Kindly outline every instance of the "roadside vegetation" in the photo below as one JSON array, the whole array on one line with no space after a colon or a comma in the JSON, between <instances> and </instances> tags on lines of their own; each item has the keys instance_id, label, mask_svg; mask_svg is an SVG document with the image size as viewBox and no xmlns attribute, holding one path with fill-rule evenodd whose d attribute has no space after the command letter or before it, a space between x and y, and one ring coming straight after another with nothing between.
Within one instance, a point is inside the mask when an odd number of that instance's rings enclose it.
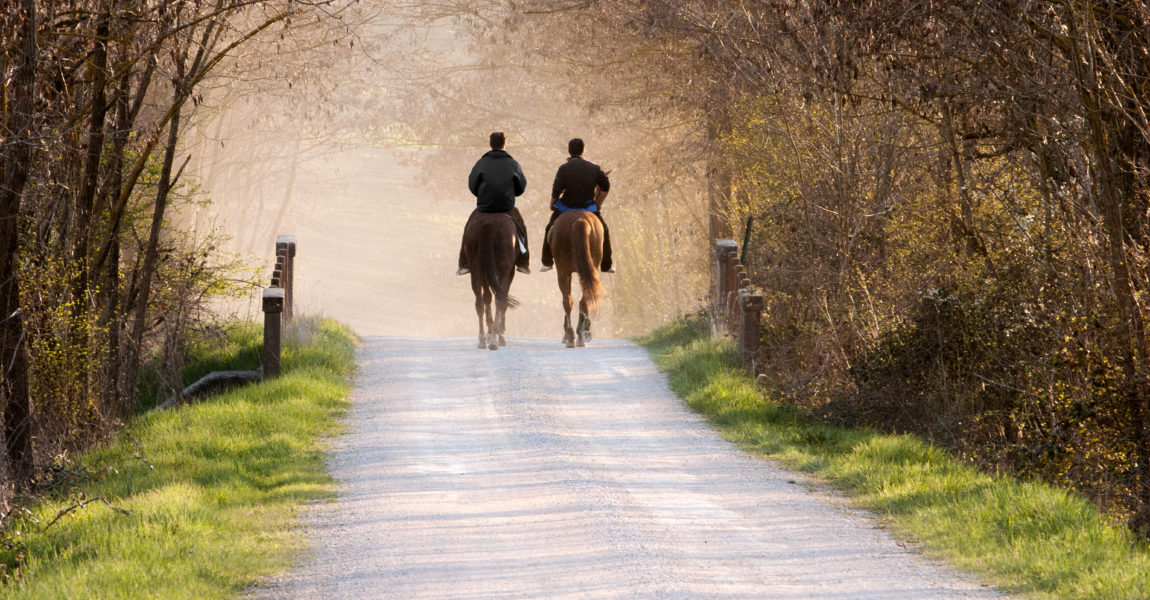
<instances>
[{"instance_id":1,"label":"roadside vegetation","mask_svg":"<svg viewBox=\"0 0 1150 600\"><path fill-rule=\"evenodd\" d=\"M336 430L336 418L346 407L354 361L354 336L347 328L328 320L297 319L285 340L283 376L173 409L148 413L127 426L113 442L76 459L74 463L57 471L57 488L8 524L0 553L3 581L0 598L68 599L95 596L110 598L231 598L266 575L287 567L303 541L295 525L299 505L329 497L333 488L322 458L324 439ZM255 324L232 327L227 341L199 344L186 373L223 368L244 368L259 330Z\"/></svg>"},{"instance_id":2,"label":"roadside vegetation","mask_svg":"<svg viewBox=\"0 0 1150 600\"><path fill-rule=\"evenodd\" d=\"M884 434L869 430L831 426L783 401L781 395L761 389L744 370L737 367L728 341L711 339L704 318L680 319L640 339L669 377L672 389L730 440L750 452L771 459L843 491L856 505L878 513L898 537L919 545L925 553L973 573L1003 590L1032 598L1135 600L1150 597L1150 546L1078 495L1045 483L1023 481L1007 476L989 475L915 436Z\"/></svg>"},{"instance_id":3,"label":"roadside vegetation","mask_svg":"<svg viewBox=\"0 0 1150 600\"><path fill-rule=\"evenodd\" d=\"M716 0L622 0L592 4L523 0L512 3L479 2L460 32L470 31L486 69L467 69L474 80L530 80L546 99L575 98L587 108L573 130L588 138L589 155L615 171L606 213L619 238L615 253L628 268L611 292L620 333L638 333L696 306L706 293L707 250L715 239L737 239L749 281L764 297L765 324L755 365L794 403L839 423L918 435L987 470L1047 481L1079 494L1144 536L1150 536L1150 144L1150 2L1003 0L738 3ZM401 120L440 124L427 138L462 148L479 133L462 131L466 107L435 100L409 104L427 114L453 118ZM501 88L489 100L467 92L484 86L454 79L459 91L442 94L502 115L508 103ZM555 149L568 134L547 132L521 144ZM538 133L533 112L508 128Z\"/></svg>"},{"instance_id":4,"label":"roadside vegetation","mask_svg":"<svg viewBox=\"0 0 1150 600\"><path fill-rule=\"evenodd\" d=\"M217 91L236 81L256 78L287 89L295 78L309 81L314 69L302 65L304 57L319 61L344 52L359 14L346 2L300 3L293 0L222 0L210 2L174 2L146 0L15 0L0 11L0 216L0 386L0 508L52 480L55 463L112 437L123 423L150 404L141 394L169 396L176 389L190 340L211 327L221 299L245 297L258 287L269 251L259 259L224 251L228 238L208 216L211 193L191 156L204 154L187 141L187 129L227 101ZM254 253L264 253L283 222L248 215Z\"/></svg>"}]
</instances>

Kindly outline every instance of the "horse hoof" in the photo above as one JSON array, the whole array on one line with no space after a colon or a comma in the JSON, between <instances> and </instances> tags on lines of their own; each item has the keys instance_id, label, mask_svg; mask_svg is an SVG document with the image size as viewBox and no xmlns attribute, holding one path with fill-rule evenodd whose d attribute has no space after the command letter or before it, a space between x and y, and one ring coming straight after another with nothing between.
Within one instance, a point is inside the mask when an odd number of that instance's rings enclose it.
<instances>
[{"instance_id":1,"label":"horse hoof","mask_svg":"<svg viewBox=\"0 0 1150 600\"><path fill-rule=\"evenodd\" d=\"M506 338L502 335L499 336L499 341L498 345L502 347L506 346L507 344Z\"/></svg>"},{"instance_id":2,"label":"horse hoof","mask_svg":"<svg viewBox=\"0 0 1150 600\"><path fill-rule=\"evenodd\" d=\"M589 329L582 332L582 338L585 343L589 343L592 339L592 334L590 330Z\"/></svg>"},{"instance_id":3,"label":"horse hoof","mask_svg":"<svg viewBox=\"0 0 1150 600\"><path fill-rule=\"evenodd\" d=\"M587 345L586 341L584 340L582 336L580 336L576 342L576 346L581 347L586 347Z\"/></svg>"}]
</instances>

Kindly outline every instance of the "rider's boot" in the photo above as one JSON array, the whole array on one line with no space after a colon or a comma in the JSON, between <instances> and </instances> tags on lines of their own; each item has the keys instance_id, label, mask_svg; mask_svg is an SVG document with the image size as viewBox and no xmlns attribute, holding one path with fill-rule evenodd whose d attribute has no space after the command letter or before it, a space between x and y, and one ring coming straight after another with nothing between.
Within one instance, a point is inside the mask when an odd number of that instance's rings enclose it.
<instances>
[{"instance_id":1,"label":"rider's boot","mask_svg":"<svg viewBox=\"0 0 1150 600\"><path fill-rule=\"evenodd\" d=\"M530 261L529 247L527 235L527 229L524 221L518 209L513 207L508 213L515 225L519 244L516 261L516 270L521 273L528 274L531 272L529 267Z\"/></svg>"},{"instance_id":2,"label":"rider's boot","mask_svg":"<svg viewBox=\"0 0 1150 600\"><path fill-rule=\"evenodd\" d=\"M545 272L553 269L553 258L550 243L550 238L549 233L556 219L562 213L553 210L549 221L545 228L543 245L542 246L542 255L540 272Z\"/></svg>"}]
</instances>

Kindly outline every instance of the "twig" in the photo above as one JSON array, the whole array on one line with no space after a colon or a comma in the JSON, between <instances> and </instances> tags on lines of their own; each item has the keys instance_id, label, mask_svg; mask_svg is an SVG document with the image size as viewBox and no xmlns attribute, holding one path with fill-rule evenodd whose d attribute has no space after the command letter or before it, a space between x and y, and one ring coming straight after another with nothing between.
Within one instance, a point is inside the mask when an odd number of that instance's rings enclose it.
<instances>
[{"instance_id":1,"label":"twig","mask_svg":"<svg viewBox=\"0 0 1150 600\"><path fill-rule=\"evenodd\" d=\"M41 532L46 531L62 518L74 511L81 508L86 508L89 503L96 502L100 502L112 510L124 515L128 515L132 514L129 510L117 507L113 505L102 496L89 500L85 499L82 494L76 503L58 512L54 519L42 528Z\"/></svg>"}]
</instances>

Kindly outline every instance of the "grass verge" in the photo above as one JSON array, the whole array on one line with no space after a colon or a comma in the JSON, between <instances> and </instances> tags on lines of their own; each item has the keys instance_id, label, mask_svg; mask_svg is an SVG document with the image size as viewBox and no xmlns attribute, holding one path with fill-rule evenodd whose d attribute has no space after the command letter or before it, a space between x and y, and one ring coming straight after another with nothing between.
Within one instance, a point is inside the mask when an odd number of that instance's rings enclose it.
<instances>
[{"instance_id":1,"label":"grass verge","mask_svg":"<svg viewBox=\"0 0 1150 600\"><path fill-rule=\"evenodd\" d=\"M295 527L298 506L333 494L333 483L325 471L322 440L337 428L336 418L346 409L354 363L354 335L346 328L331 321L297 319L285 347L282 377L215 396L194 405L144 415L126 428L117 441L78 460L77 471L89 474L73 487L52 496L11 525L7 534L9 545L0 555L9 576L0 591L3 598L232 598L266 575L285 569L304 542ZM226 365L226 347L209 354L207 360Z\"/></svg>"},{"instance_id":2,"label":"grass verge","mask_svg":"<svg viewBox=\"0 0 1150 600\"><path fill-rule=\"evenodd\" d=\"M1090 600L1142 600L1150 597L1150 548L1077 496L1049 485L986 474L954 459L945 451L912 437L833 427L813 422L792 408L765 397L743 370L736 368L729 343L708 339L705 320L678 320L636 341L648 349L676 392L695 410L706 416L725 438L749 451L825 481L846 493L856 505L875 512L885 519L897 536L918 542L925 553L976 574L1001 589L1030 598Z\"/></svg>"}]
</instances>

